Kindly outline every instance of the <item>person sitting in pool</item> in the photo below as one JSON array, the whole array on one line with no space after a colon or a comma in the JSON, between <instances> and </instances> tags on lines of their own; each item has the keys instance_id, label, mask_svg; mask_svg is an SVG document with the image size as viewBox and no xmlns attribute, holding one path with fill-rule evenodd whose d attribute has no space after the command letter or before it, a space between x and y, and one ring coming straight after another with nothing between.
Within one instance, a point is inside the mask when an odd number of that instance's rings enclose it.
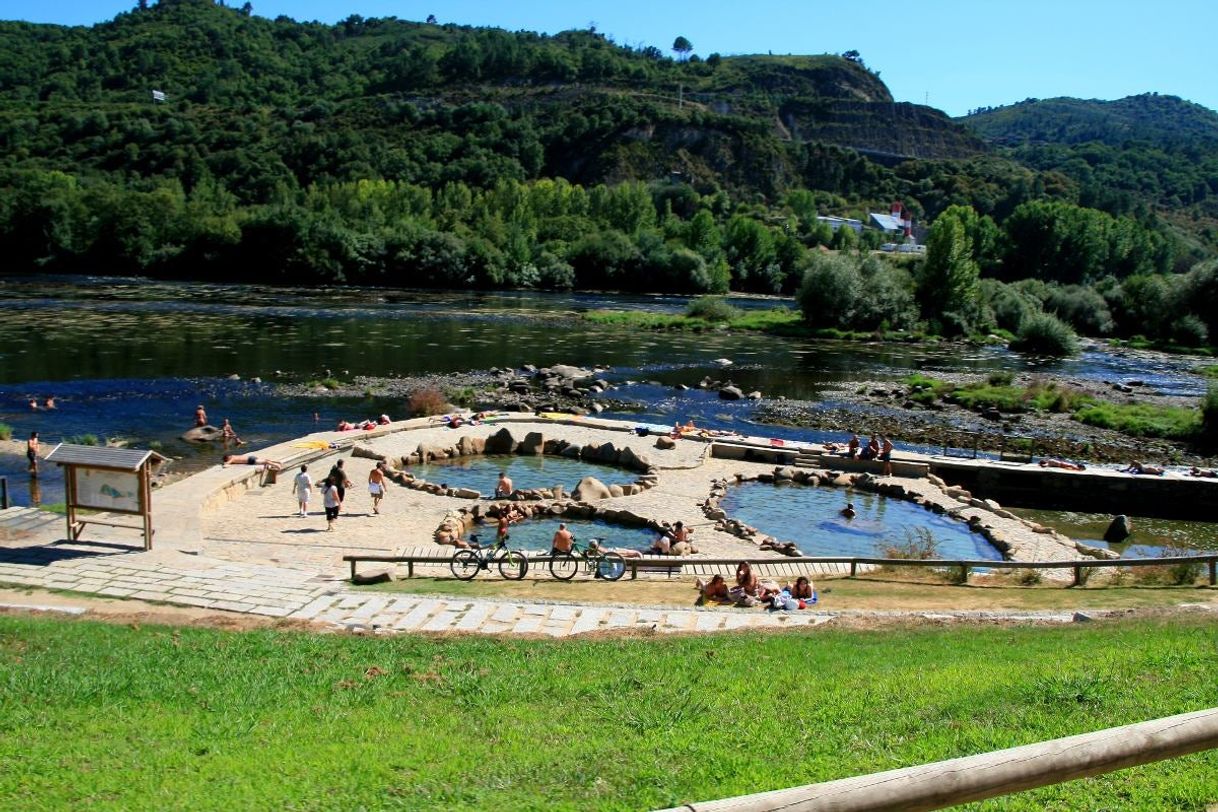
<instances>
[{"instance_id":1,"label":"person sitting in pool","mask_svg":"<svg viewBox=\"0 0 1218 812\"><path fill-rule=\"evenodd\" d=\"M853 519L857 514L855 509L853 503L849 503L840 511L840 515L847 519Z\"/></svg>"},{"instance_id":2,"label":"person sitting in pool","mask_svg":"<svg viewBox=\"0 0 1218 812\"><path fill-rule=\"evenodd\" d=\"M233 441L237 445L243 445L246 443L238 437L228 418L224 418L221 429L223 442Z\"/></svg>"},{"instance_id":3,"label":"person sitting in pool","mask_svg":"<svg viewBox=\"0 0 1218 812\"><path fill-rule=\"evenodd\" d=\"M505 471L501 471L499 477L494 493L493 498L509 498L514 491L513 483Z\"/></svg>"},{"instance_id":4,"label":"person sitting in pool","mask_svg":"<svg viewBox=\"0 0 1218 812\"><path fill-rule=\"evenodd\" d=\"M1165 471L1164 467L1149 465L1145 465L1138 461L1134 461L1120 472L1142 475L1163 475Z\"/></svg>"},{"instance_id":5,"label":"person sitting in pool","mask_svg":"<svg viewBox=\"0 0 1218 812\"><path fill-rule=\"evenodd\" d=\"M1082 471L1086 470L1085 465L1066 460L1054 458L1040 459L1038 464L1042 467L1057 468L1075 471Z\"/></svg>"},{"instance_id":6,"label":"person sitting in pool","mask_svg":"<svg viewBox=\"0 0 1218 812\"><path fill-rule=\"evenodd\" d=\"M523 520L524 516L523 512L517 511L514 506L505 506L500 509L497 524L497 542L505 542L508 538L508 531L511 524L517 523Z\"/></svg>"},{"instance_id":7,"label":"person sitting in pool","mask_svg":"<svg viewBox=\"0 0 1218 812\"><path fill-rule=\"evenodd\" d=\"M716 574L709 581L704 583L701 579L696 579L695 586L700 593L699 603L712 602L731 602L727 583L722 575Z\"/></svg>"},{"instance_id":8,"label":"person sitting in pool","mask_svg":"<svg viewBox=\"0 0 1218 812\"><path fill-rule=\"evenodd\" d=\"M278 471L282 469L282 463L276 461L250 454L251 455L226 455L223 459L223 465L226 466L232 464L243 464L261 466L266 470L274 471Z\"/></svg>"},{"instance_id":9,"label":"person sitting in pool","mask_svg":"<svg viewBox=\"0 0 1218 812\"><path fill-rule=\"evenodd\" d=\"M558 529L555 533L552 540L552 547L550 555L554 555L562 553L570 553L573 547L574 539L572 534L567 528L566 523L560 523Z\"/></svg>"}]
</instances>

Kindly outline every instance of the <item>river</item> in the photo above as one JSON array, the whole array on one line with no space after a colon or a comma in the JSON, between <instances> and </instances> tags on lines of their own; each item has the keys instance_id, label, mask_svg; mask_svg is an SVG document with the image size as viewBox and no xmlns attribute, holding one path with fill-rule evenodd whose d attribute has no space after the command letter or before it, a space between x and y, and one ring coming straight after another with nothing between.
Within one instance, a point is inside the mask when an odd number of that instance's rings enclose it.
<instances>
[{"instance_id":1,"label":"river","mask_svg":"<svg viewBox=\"0 0 1218 812\"><path fill-rule=\"evenodd\" d=\"M823 433L787 427L752 428L752 402L727 403L701 390L677 391L676 384L694 385L705 375L730 378L744 389L801 400L831 400L833 386L844 381L899 379L916 370L934 373L1037 369L1062 379L1121 380L1136 378L1167 394L1201 395L1205 383L1188 372L1196 360L1091 348L1077 358L1039 367L1004 348L813 341L749 334L618 331L582 321L580 312L606 307L680 313L689 301L687 297L519 292L482 293L345 288L290 289L259 286L156 282L142 279L32 276L0 278L0 418L20 441L37 429L45 444L86 435L122 438L178 458L177 468L198 469L218 461L219 449L189 445L176 439L191 423L196 404L204 404L213 424L228 416L253 449L333 425L338 418L357 419L382 413L403 417L401 399L378 397L323 399L281 395L276 384L311 380L408 377L557 363L605 367L604 377L621 385L612 396L639 403L631 419L660 422L696 417L703 424L796 439L824 439ZM0 464L18 504L30 499L23 459L9 455ZM40 498L45 504L62 500L62 481L49 469L42 478ZM791 300L732 298L737 307L790 307ZM29 400L57 399L55 411L30 410ZM714 362L721 357L734 361L726 371Z\"/></svg>"}]
</instances>

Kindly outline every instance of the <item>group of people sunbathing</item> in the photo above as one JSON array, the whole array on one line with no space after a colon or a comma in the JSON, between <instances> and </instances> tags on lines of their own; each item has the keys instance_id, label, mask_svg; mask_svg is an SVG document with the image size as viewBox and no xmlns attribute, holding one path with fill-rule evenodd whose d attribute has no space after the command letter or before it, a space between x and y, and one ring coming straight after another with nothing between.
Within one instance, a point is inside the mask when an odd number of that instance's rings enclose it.
<instances>
[{"instance_id":1,"label":"group of people sunbathing","mask_svg":"<svg viewBox=\"0 0 1218 812\"><path fill-rule=\"evenodd\" d=\"M684 425L675 422L669 434L672 439L679 439L683 437L715 438L734 438L742 436L737 432L729 430L698 428L691 417ZM647 427L639 427L640 433L647 433Z\"/></svg>"},{"instance_id":2,"label":"group of people sunbathing","mask_svg":"<svg viewBox=\"0 0 1218 812\"><path fill-rule=\"evenodd\" d=\"M360 430L371 430L381 426L389 424L391 420L385 413L374 420L370 418L361 422L353 423L341 418L337 424L335 430L340 432Z\"/></svg>"},{"instance_id":3,"label":"group of people sunbathing","mask_svg":"<svg viewBox=\"0 0 1218 812\"><path fill-rule=\"evenodd\" d=\"M699 579L694 584L701 594L700 603L728 603L740 606L757 606L764 605L773 610L796 610L806 608L818 602L818 595L810 579L805 576L798 576L794 583L780 586L776 581L763 581L753 572L749 562L742 562L737 566L734 586L729 586L723 575L714 575L707 583Z\"/></svg>"},{"instance_id":4,"label":"group of people sunbathing","mask_svg":"<svg viewBox=\"0 0 1218 812\"><path fill-rule=\"evenodd\" d=\"M1134 461L1125 467L1117 470L1118 472L1138 475L1161 476L1166 475L1166 468L1162 466L1145 464L1138 461ZM1043 458L1038 463L1040 467L1055 468L1074 471L1084 471L1088 469L1085 464L1057 458ZM1193 466L1188 472L1188 476L1204 478L1218 478L1218 471L1211 469L1204 469Z\"/></svg>"}]
</instances>

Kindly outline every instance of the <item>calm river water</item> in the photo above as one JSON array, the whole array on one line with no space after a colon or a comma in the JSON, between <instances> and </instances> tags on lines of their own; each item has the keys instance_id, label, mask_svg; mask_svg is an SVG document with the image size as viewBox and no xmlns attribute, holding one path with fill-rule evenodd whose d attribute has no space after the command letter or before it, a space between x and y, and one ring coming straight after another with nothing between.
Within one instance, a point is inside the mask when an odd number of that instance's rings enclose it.
<instances>
[{"instance_id":1,"label":"calm river water","mask_svg":"<svg viewBox=\"0 0 1218 812\"><path fill-rule=\"evenodd\" d=\"M630 419L663 422L698 415L703 423L787 438L821 439L818 433L780 427L750 428L751 403L727 404L700 390L676 391L674 384L692 385L708 374L774 396L823 401L831 384L845 380L902 378L913 370L951 372L1030 368L1025 360L1000 348L935 347L805 341L753 335L616 332L581 321L579 312L604 306L679 313L689 301L686 297L579 294L428 292L341 288L293 289L84 277L11 277L0 279L0 418L20 440L36 429L47 444L82 435L128 438L136 446L156 442L188 470L216 463L221 450L189 446L176 438L191 422L195 405L204 404L213 423L227 416L254 448L330 426L340 417L354 419L386 412L400 417L403 404L385 399L323 400L275 396L271 382L337 378L409 376L558 363L608 366L607 379L637 382L613 392L615 398L639 401L641 411ZM1136 377L1167 393L1201 394L1201 379L1185 373L1194 361L1156 358L1152 365L1137 356L1095 350L1043 370L1062 377L1119 380ZM19 504L30 499L23 458L3 455L0 466ZM43 502L61 501L63 485L49 469L41 482ZM790 301L733 299L739 307L792 306ZM56 411L31 411L28 401L56 396ZM713 362L723 356L735 362L727 374Z\"/></svg>"}]
</instances>

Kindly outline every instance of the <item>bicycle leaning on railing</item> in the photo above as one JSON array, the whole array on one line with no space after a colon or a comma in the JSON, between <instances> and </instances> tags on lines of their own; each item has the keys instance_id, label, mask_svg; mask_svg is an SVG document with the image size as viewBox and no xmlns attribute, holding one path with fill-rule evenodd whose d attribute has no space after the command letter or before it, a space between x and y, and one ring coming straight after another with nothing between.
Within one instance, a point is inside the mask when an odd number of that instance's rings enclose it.
<instances>
[{"instance_id":1,"label":"bicycle leaning on railing","mask_svg":"<svg viewBox=\"0 0 1218 812\"><path fill-rule=\"evenodd\" d=\"M591 538L587 549L581 548L576 541L572 539L572 550L568 552L553 551L548 569L554 578L565 581L574 577L583 568L584 572L609 581L616 581L622 577L626 569L625 559L618 553L600 549L605 539Z\"/></svg>"},{"instance_id":2,"label":"bicycle leaning on railing","mask_svg":"<svg viewBox=\"0 0 1218 812\"><path fill-rule=\"evenodd\" d=\"M482 570L489 570L491 565L496 562L501 576L507 579L520 580L524 578L528 570L528 559L522 552L508 548L506 538L498 539L494 545L484 548L479 543L477 535L470 535L472 548L460 550L450 560L450 570L455 577L461 580L471 580Z\"/></svg>"}]
</instances>

